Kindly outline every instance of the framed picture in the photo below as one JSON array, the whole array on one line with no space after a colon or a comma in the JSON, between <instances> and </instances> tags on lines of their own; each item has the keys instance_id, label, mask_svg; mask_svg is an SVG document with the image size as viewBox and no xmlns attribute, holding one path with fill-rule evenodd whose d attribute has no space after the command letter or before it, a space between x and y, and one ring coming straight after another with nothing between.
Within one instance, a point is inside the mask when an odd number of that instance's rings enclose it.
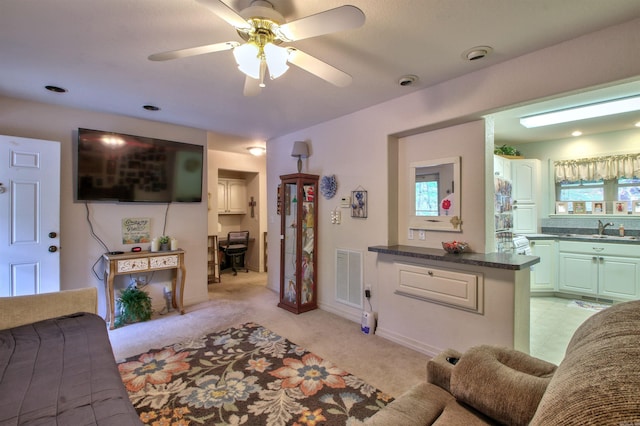
<instances>
[{"instance_id":1,"label":"framed picture","mask_svg":"<svg viewBox=\"0 0 640 426\"><path fill-rule=\"evenodd\" d=\"M613 204L613 214L620 215L624 215L628 214L628 202L626 201L614 201Z\"/></svg>"},{"instance_id":2,"label":"framed picture","mask_svg":"<svg viewBox=\"0 0 640 426\"><path fill-rule=\"evenodd\" d=\"M587 213L586 206L586 202L580 201L574 201L573 204L573 213L576 214L585 214Z\"/></svg>"},{"instance_id":3,"label":"framed picture","mask_svg":"<svg viewBox=\"0 0 640 426\"><path fill-rule=\"evenodd\" d=\"M358 218L367 218L367 202L368 204L367 195L367 191L361 190L352 191L351 206L351 217Z\"/></svg>"},{"instance_id":4,"label":"framed picture","mask_svg":"<svg viewBox=\"0 0 640 426\"><path fill-rule=\"evenodd\" d=\"M634 200L636 201L632 201L632 214L639 214L640 216L640 200Z\"/></svg>"},{"instance_id":5,"label":"framed picture","mask_svg":"<svg viewBox=\"0 0 640 426\"><path fill-rule=\"evenodd\" d=\"M593 201L593 206L592 210L593 214L605 214L606 212L604 202L596 201L594 203Z\"/></svg>"},{"instance_id":6,"label":"framed picture","mask_svg":"<svg viewBox=\"0 0 640 426\"><path fill-rule=\"evenodd\" d=\"M568 214L568 203L566 202L556 202L556 214Z\"/></svg>"}]
</instances>

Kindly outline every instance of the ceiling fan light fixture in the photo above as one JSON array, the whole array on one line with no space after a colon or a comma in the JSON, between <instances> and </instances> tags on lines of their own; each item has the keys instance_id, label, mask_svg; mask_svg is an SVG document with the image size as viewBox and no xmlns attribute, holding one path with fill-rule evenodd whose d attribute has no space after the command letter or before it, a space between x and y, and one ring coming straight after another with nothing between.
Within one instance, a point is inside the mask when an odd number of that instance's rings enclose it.
<instances>
[{"instance_id":1,"label":"ceiling fan light fixture","mask_svg":"<svg viewBox=\"0 0 640 426\"><path fill-rule=\"evenodd\" d=\"M260 50L256 44L252 42L248 42L233 49L233 54L240 71L249 76L255 79L260 79L260 70L261 60L259 56Z\"/></svg>"},{"instance_id":2,"label":"ceiling fan light fixture","mask_svg":"<svg viewBox=\"0 0 640 426\"><path fill-rule=\"evenodd\" d=\"M286 48L280 47L272 43L267 43L264 48L264 52L269 72L270 78L275 79L281 76L290 68L287 63L289 52Z\"/></svg>"}]
</instances>

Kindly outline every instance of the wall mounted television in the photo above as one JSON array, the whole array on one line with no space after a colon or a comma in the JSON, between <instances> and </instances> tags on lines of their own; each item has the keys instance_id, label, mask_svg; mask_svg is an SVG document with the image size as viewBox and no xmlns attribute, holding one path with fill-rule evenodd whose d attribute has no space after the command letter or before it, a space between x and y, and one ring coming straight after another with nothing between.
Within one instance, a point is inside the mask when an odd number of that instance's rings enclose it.
<instances>
[{"instance_id":1,"label":"wall mounted television","mask_svg":"<svg viewBox=\"0 0 640 426\"><path fill-rule=\"evenodd\" d=\"M146 137L80 128L77 135L76 168L75 180L76 186L76 201L130 202L170 203L175 202L202 202L203 146Z\"/></svg>"}]
</instances>

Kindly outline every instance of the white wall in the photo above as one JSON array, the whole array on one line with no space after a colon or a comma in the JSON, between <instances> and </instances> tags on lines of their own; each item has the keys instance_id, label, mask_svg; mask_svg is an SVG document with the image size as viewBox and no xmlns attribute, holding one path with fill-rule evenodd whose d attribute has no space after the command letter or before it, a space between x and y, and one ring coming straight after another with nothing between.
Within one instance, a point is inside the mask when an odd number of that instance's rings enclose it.
<instances>
[{"instance_id":1,"label":"white wall","mask_svg":"<svg viewBox=\"0 0 640 426\"><path fill-rule=\"evenodd\" d=\"M398 210L395 205L393 186L398 179L393 157L398 155L399 138L424 133L425 151L447 143L453 148L449 155L466 156L462 163L473 162L473 167L462 174L462 201L465 238L469 238L476 247L484 247L481 236L485 222L468 217L476 214L483 218L488 197L480 196L488 188L487 163L492 161L492 146L486 146L484 125L475 127L467 135L471 140L434 140L428 132L478 120L487 113L548 97L557 97L568 93L640 77L640 56L637 51L640 40L640 20L635 20L490 67L360 111L268 141L269 156L267 160L269 227L277 227L276 190L280 175L295 172L295 160L289 156L295 140L307 140L311 146L311 155L305 162L303 171L320 175L337 175L338 195L330 200L319 197L318 244L318 299L322 308L359 322L359 311L335 301L335 251L338 247L365 251L365 283L372 285L372 302L376 311L385 312L389 301L380 297L382 287L390 284L381 279L377 254L367 252L368 246L396 243L401 237L396 229ZM348 195L359 186L368 191L369 215L368 219L352 219L344 211L342 225L330 225L329 211L338 206L340 197ZM269 256L269 282L274 290L279 290L279 256ZM274 255L280 244L278 232L269 232L269 247ZM393 313L408 322L410 318L402 312ZM598 61L593 60L593 51L600 53ZM473 143L484 144L480 147L469 149Z\"/></svg>"},{"instance_id":2,"label":"white wall","mask_svg":"<svg viewBox=\"0 0 640 426\"><path fill-rule=\"evenodd\" d=\"M104 293L104 283L94 275L92 267L103 251L102 246L91 237L84 203L73 203L73 151L75 132L80 127L153 137L206 146L207 134L201 130L108 114L98 113L0 97L0 134L31 138L61 141L61 224L60 231L61 289L72 289L93 286L99 289L99 311L103 316L106 311ZM201 203L172 203L168 211L166 234L178 238L180 247L186 251L185 260L187 271L184 301L187 305L207 300L206 253L207 206L205 200ZM121 235L121 219L128 217L151 217L151 235L162 235L166 204L89 203L90 217L96 233L111 250L130 251L132 245L123 245ZM151 291L155 309L164 306L161 289L170 279L169 273L165 271L153 274ZM115 284L119 288L129 283L128 276L119 276ZM101 278L104 271L99 261L95 269ZM206 196L206 184L203 191Z\"/></svg>"}]
</instances>

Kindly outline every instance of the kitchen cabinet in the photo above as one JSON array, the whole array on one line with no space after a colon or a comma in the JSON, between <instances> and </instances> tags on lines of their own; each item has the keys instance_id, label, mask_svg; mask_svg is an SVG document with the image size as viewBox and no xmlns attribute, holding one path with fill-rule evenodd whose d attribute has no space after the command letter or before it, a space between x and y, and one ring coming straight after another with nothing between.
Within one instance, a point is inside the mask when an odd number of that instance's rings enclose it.
<instances>
[{"instance_id":1,"label":"kitchen cabinet","mask_svg":"<svg viewBox=\"0 0 640 426\"><path fill-rule=\"evenodd\" d=\"M246 182L242 179L238 179L218 178L218 214L247 214L247 204L248 206L247 197Z\"/></svg>"},{"instance_id":2,"label":"kitchen cabinet","mask_svg":"<svg viewBox=\"0 0 640 426\"><path fill-rule=\"evenodd\" d=\"M640 298L640 246L636 245L608 243L559 241L558 268L558 290L562 292L576 293L615 300L634 300Z\"/></svg>"},{"instance_id":3,"label":"kitchen cabinet","mask_svg":"<svg viewBox=\"0 0 640 426\"><path fill-rule=\"evenodd\" d=\"M556 270L557 248L557 242L552 239L548 240L536 240L530 241L530 246L532 251L532 255L540 257L540 262L531 267L531 292L551 292L556 291Z\"/></svg>"},{"instance_id":4,"label":"kitchen cabinet","mask_svg":"<svg viewBox=\"0 0 640 426\"><path fill-rule=\"evenodd\" d=\"M281 182L280 201L281 231L280 300L278 306L291 312L298 314L317 308L317 283L316 279L317 249L317 197L319 176L301 173L280 176Z\"/></svg>"},{"instance_id":5,"label":"kitchen cabinet","mask_svg":"<svg viewBox=\"0 0 640 426\"><path fill-rule=\"evenodd\" d=\"M540 160L534 159L520 159L511 161L511 178L513 182L513 189L514 197L519 203L530 204L534 204L539 202L539 189L541 177L541 173Z\"/></svg>"},{"instance_id":6,"label":"kitchen cabinet","mask_svg":"<svg viewBox=\"0 0 640 426\"><path fill-rule=\"evenodd\" d=\"M503 179L507 180L511 180L511 160L501 156L494 155L494 175Z\"/></svg>"},{"instance_id":7,"label":"kitchen cabinet","mask_svg":"<svg viewBox=\"0 0 640 426\"><path fill-rule=\"evenodd\" d=\"M537 233L539 228L538 223L538 210L540 195L540 188L541 172L540 161L536 159L519 159L510 161L511 165L511 178L513 190L513 231L520 234Z\"/></svg>"},{"instance_id":8,"label":"kitchen cabinet","mask_svg":"<svg viewBox=\"0 0 640 426\"><path fill-rule=\"evenodd\" d=\"M513 225L513 232L517 234L531 234L538 233L538 223L537 204L525 204L517 203L515 199L512 207Z\"/></svg>"}]
</instances>

